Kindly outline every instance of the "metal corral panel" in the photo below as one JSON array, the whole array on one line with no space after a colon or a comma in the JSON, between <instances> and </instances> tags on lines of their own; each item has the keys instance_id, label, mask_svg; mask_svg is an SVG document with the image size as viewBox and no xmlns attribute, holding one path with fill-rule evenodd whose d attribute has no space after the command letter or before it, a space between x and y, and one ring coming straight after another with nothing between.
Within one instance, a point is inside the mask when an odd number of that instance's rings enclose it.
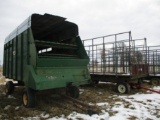
<instances>
[{"instance_id":1,"label":"metal corral panel","mask_svg":"<svg viewBox=\"0 0 160 120\"><path fill-rule=\"evenodd\" d=\"M130 80L142 78L146 76L148 76L148 72L147 55L147 46L146 39L132 39L131 32L129 31L130 32L126 32L115 34L113 34L95 38L83 40L84 45L90 59L89 68L90 72L93 77L96 76L106 76L105 80L108 81L107 78L111 77L114 82L115 80L113 79L121 78L119 77L124 78L123 76L128 77Z\"/></svg>"},{"instance_id":2,"label":"metal corral panel","mask_svg":"<svg viewBox=\"0 0 160 120\"><path fill-rule=\"evenodd\" d=\"M66 21L65 22L65 18L57 16L47 14L41 15L37 14L33 14L27 19L8 36L5 41L4 48L4 54L3 75L8 78L23 82L27 86L39 90L55 88L61 87L65 87L68 83L72 83L77 85L88 84L90 80L89 72L87 68L87 64L89 63L89 57L88 57L81 40L78 34L78 27L76 24Z\"/></svg>"},{"instance_id":3,"label":"metal corral panel","mask_svg":"<svg viewBox=\"0 0 160 120\"><path fill-rule=\"evenodd\" d=\"M148 71L148 64L135 64L137 65L132 65L132 72L131 73L133 74L130 74L134 77L132 78L146 77L147 76L149 72Z\"/></svg>"},{"instance_id":4,"label":"metal corral panel","mask_svg":"<svg viewBox=\"0 0 160 120\"><path fill-rule=\"evenodd\" d=\"M148 57L149 71L150 76L160 76L160 45L156 45L158 46L148 46L148 56L147 54Z\"/></svg>"}]
</instances>

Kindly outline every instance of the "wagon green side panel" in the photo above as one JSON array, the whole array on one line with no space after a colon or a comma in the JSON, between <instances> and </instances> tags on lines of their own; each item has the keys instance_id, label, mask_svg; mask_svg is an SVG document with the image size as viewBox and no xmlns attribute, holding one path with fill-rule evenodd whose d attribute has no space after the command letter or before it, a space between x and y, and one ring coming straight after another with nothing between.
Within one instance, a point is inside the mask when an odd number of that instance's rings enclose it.
<instances>
[{"instance_id":1,"label":"wagon green side panel","mask_svg":"<svg viewBox=\"0 0 160 120\"><path fill-rule=\"evenodd\" d=\"M22 42L21 38L21 34L19 35L18 35L17 39L18 37L17 42L17 53L16 51L17 55L17 67L16 65L17 69L17 79L18 81L21 80L21 66L22 62L21 57L22 52L21 49L21 40Z\"/></svg>"},{"instance_id":2,"label":"wagon green side panel","mask_svg":"<svg viewBox=\"0 0 160 120\"><path fill-rule=\"evenodd\" d=\"M23 70L22 75L23 77L22 79L24 82L26 74L27 70L26 67L28 63L29 59L28 61L29 57L28 52L29 54L28 49L29 41L28 43L29 39L28 30L27 30L23 32L23 39L22 43L23 45L22 50L23 48L23 55L22 53L23 57L22 62L23 60L22 64L23 62L22 66Z\"/></svg>"},{"instance_id":3,"label":"wagon green side panel","mask_svg":"<svg viewBox=\"0 0 160 120\"><path fill-rule=\"evenodd\" d=\"M21 53L20 60L21 58L21 63L20 70L21 68L20 75L20 80L23 80L23 70L24 72L23 63L23 51L24 53L23 48L24 45L23 44L24 38L23 40L24 36L23 38L24 33L22 33L21 36L21 43L20 44L21 48L20 46Z\"/></svg>"},{"instance_id":4,"label":"wagon green side panel","mask_svg":"<svg viewBox=\"0 0 160 120\"><path fill-rule=\"evenodd\" d=\"M28 29L29 41L29 64L34 66L35 68L36 64L37 52L37 50L36 49L34 40L31 28Z\"/></svg>"},{"instance_id":5,"label":"wagon green side panel","mask_svg":"<svg viewBox=\"0 0 160 120\"><path fill-rule=\"evenodd\" d=\"M89 58L85 50L84 45L83 45L81 40L80 37L75 38L77 39L76 42L77 42L78 50L79 51L77 51L80 56L80 58L87 59L89 60ZM88 62L89 62L89 61L88 60Z\"/></svg>"},{"instance_id":6,"label":"wagon green side panel","mask_svg":"<svg viewBox=\"0 0 160 120\"><path fill-rule=\"evenodd\" d=\"M30 65L28 66L27 67L29 72L27 74L28 77L26 82L25 80L25 83L27 86L36 90L40 90L56 88L60 88L66 86L67 86L67 84L72 82L73 84L78 86L79 85L88 84L90 79L89 71L88 71L87 67L64 67L46 68L42 67L44 68L38 67L40 68L34 68L34 67Z\"/></svg>"},{"instance_id":7,"label":"wagon green side panel","mask_svg":"<svg viewBox=\"0 0 160 120\"><path fill-rule=\"evenodd\" d=\"M31 72L30 69L29 70L27 66L31 65L32 67L36 67L36 60L37 56L36 58L37 55L35 46L34 39L32 34L32 30L30 28L26 30L23 34L23 55L22 53L23 57L23 63L22 61L23 70L23 74L22 72L23 77L24 78L22 78L26 86L27 84L28 86L28 80L30 79L29 74ZM34 85L34 81L32 81L33 83Z\"/></svg>"},{"instance_id":8,"label":"wagon green side panel","mask_svg":"<svg viewBox=\"0 0 160 120\"><path fill-rule=\"evenodd\" d=\"M4 49L3 58L3 73L5 76L6 72L6 45L4 45Z\"/></svg>"},{"instance_id":9,"label":"wagon green side panel","mask_svg":"<svg viewBox=\"0 0 160 120\"><path fill-rule=\"evenodd\" d=\"M86 66L88 64L89 60L87 59L61 59L47 58L41 58L37 59L37 66L40 67L71 67L82 66Z\"/></svg>"},{"instance_id":10,"label":"wagon green side panel","mask_svg":"<svg viewBox=\"0 0 160 120\"><path fill-rule=\"evenodd\" d=\"M9 51L9 77L12 78L12 68L13 70L12 64L13 66L12 62L13 58L12 54L12 50L13 44L12 46L12 41L10 41L9 44L9 49L8 47Z\"/></svg>"},{"instance_id":11,"label":"wagon green side panel","mask_svg":"<svg viewBox=\"0 0 160 120\"><path fill-rule=\"evenodd\" d=\"M9 49L8 51L9 44L7 44L6 47L6 77L9 77Z\"/></svg>"},{"instance_id":12,"label":"wagon green side panel","mask_svg":"<svg viewBox=\"0 0 160 120\"><path fill-rule=\"evenodd\" d=\"M16 38L14 38L13 41L13 54L12 52L13 56L13 79L16 79Z\"/></svg>"},{"instance_id":13,"label":"wagon green side panel","mask_svg":"<svg viewBox=\"0 0 160 120\"><path fill-rule=\"evenodd\" d=\"M18 71L17 73L18 69L17 67L18 67L17 63L18 65L18 36L16 36L15 47L15 58L16 56L15 63L15 80L17 80L18 76L17 78L18 75Z\"/></svg>"}]
</instances>

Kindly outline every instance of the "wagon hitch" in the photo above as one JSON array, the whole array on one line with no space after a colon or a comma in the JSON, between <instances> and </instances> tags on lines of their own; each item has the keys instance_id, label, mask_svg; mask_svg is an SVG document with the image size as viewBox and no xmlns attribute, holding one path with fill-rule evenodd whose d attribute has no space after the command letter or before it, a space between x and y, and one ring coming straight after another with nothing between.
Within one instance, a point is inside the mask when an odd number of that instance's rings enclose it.
<instances>
[{"instance_id":1,"label":"wagon hitch","mask_svg":"<svg viewBox=\"0 0 160 120\"><path fill-rule=\"evenodd\" d=\"M136 87L140 88L154 92L160 94L160 91L158 91L145 87L135 83L130 83L130 85L134 86L138 86Z\"/></svg>"}]
</instances>

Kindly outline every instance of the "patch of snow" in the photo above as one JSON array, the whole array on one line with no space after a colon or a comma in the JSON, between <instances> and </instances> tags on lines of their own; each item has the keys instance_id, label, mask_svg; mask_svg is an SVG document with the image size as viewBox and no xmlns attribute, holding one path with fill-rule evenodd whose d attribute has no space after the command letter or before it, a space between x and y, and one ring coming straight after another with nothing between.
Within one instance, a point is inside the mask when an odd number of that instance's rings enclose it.
<instances>
[{"instance_id":1,"label":"patch of snow","mask_svg":"<svg viewBox=\"0 0 160 120\"><path fill-rule=\"evenodd\" d=\"M21 116L22 120L40 120L40 118L38 117L28 117L26 118L22 117Z\"/></svg>"},{"instance_id":2,"label":"patch of snow","mask_svg":"<svg viewBox=\"0 0 160 120\"><path fill-rule=\"evenodd\" d=\"M113 97L117 97L119 95L112 95Z\"/></svg>"},{"instance_id":3,"label":"patch of snow","mask_svg":"<svg viewBox=\"0 0 160 120\"><path fill-rule=\"evenodd\" d=\"M157 115L156 117L157 111L157 109L160 110L160 95L155 93L149 94L140 94L138 93L134 95L130 95L129 97L125 96L119 96L119 98L122 98L125 102L129 103L129 104L128 108L126 107L122 104L118 106L115 105L111 110L114 111L118 112L118 113L111 117L110 118L109 120L113 120L118 118L121 119L129 119L129 117L133 116L137 118L138 119L152 119L156 120L160 119L160 117L159 119ZM134 98L132 99L129 98Z\"/></svg>"},{"instance_id":4,"label":"patch of snow","mask_svg":"<svg viewBox=\"0 0 160 120\"><path fill-rule=\"evenodd\" d=\"M86 90L82 89L79 89L80 92L78 93L81 94Z\"/></svg>"},{"instance_id":5,"label":"patch of snow","mask_svg":"<svg viewBox=\"0 0 160 120\"><path fill-rule=\"evenodd\" d=\"M15 108L16 111L19 110L20 107L18 106L16 107Z\"/></svg>"},{"instance_id":6,"label":"patch of snow","mask_svg":"<svg viewBox=\"0 0 160 120\"><path fill-rule=\"evenodd\" d=\"M106 106L110 105L106 102L101 102L103 103L96 103L96 105L101 106Z\"/></svg>"},{"instance_id":7,"label":"patch of snow","mask_svg":"<svg viewBox=\"0 0 160 120\"><path fill-rule=\"evenodd\" d=\"M93 103L87 103L90 105L96 105Z\"/></svg>"},{"instance_id":8,"label":"patch of snow","mask_svg":"<svg viewBox=\"0 0 160 120\"><path fill-rule=\"evenodd\" d=\"M123 104L123 102L115 102L115 104Z\"/></svg>"},{"instance_id":9,"label":"patch of snow","mask_svg":"<svg viewBox=\"0 0 160 120\"><path fill-rule=\"evenodd\" d=\"M8 110L11 106L12 105L7 105L4 109L4 110Z\"/></svg>"},{"instance_id":10,"label":"patch of snow","mask_svg":"<svg viewBox=\"0 0 160 120\"><path fill-rule=\"evenodd\" d=\"M160 91L160 86L155 86L157 87L153 87L154 90Z\"/></svg>"},{"instance_id":11,"label":"patch of snow","mask_svg":"<svg viewBox=\"0 0 160 120\"><path fill-rule=\"evenodd\" d=\"M48 120L68 120L63 116L59 116L61 117L56 116L55 117L47 119Z\"/></svg>"},{"instance_id":12,"label":"patch of snow","mask_svg":"<svg viewBox=\"0 0 160 120\"><path fill-rule=\"evenodd\" d=\"M49 114L47 114L43 112L40 116L40 117L45 118L49 118Z\"/></svg>"},{"instance_id":13,"label":"patch of snow","mask_svg":"<svg viewBox=\"0 0 160 120\"><path fill-rule=\"evenodd\" d=\"M113 98L113 104L110 105L108 102L104 102L96 103L97 106L99 106L103 109L101 114L95 114L91 116L86 114L83 114L75 112L70 113L70 115L66 116L62 115L60 116L56 116L52 118L49 118L49 114L42 113L40 116L42 118L49 120L69 120L67 119L76 120L82 119L85 120L102 120L100 119L109 120L122 120L133 119L142 120L149 119L156 120L160 120L160 95L156 93L151 92L151 93L144 94L142 93L137 93L133 95L112 95L107 97L112 98ZM158 91L160 90L160 86L152 88L153 89ZM109 111L114 113L113 114L112 113L110 117L108 112L105 111ZM39 120L39 118L34 118L36 119L29 119L30 120ZM96 105L92 103L91 103L88 104L92 105ZM25 120L29 120L28 119L22 119ZM115 100L117 101L114 101Z\"/></svg>"},{"instance_id":14,"label":"patch of snow","mask_svg":"<svg viewBox=\"0 0 160 120\"><path fill-rule=\"evenodd\" d=\"M107 113L106 113L99 115L96 114L91 116L88 115L75 112L71 113L67 118L68 119L72 119L77 120L81 119L88 120L99 120L104 119L105 120L109 118L109 114Z\"/></svg>"},{"instance_id":15,"label":"patch of snow","mask_svg":"<svg viewBox=\"0 0 160 120\"><path fill-rule=\"evenodd\" d=\"M16 99L14 96L8 95L8 98L11 99Z\"/></svg>"},{"instance_id":16,"label":"patch of snow","mask_svg":"<svg viewBox=\"0 0 160 120\"><path fill-rule=\"evenodd\" d=\"M99 81L99 84L106 84L108 82L105 82Z\"/></svg>"},{"instance_id":17,"label":"patch of snow","mask_svg":"<svg viewBox=\"0 0 160 120\"><path fill-rule=\"evenodd\" d=\"M86 90L83 89L79 89L80 92L84 92Z\"/></svg>"},{"instance_id":18,"label":"patch of snow","mask_svg":"<svg viewBox=\"0 0 160 120\"><path fill-rule=\"evenodd\" d=\"M78 112L72 112L69 116L68 115L66 119L64 116L60 117L56 117L58 116L48 119L49 120L69 120L67 119L76 120L82 119L85 120L103 120L101 119L108 120L109 118L109 114L106 112L103 113L99 115L95 114L95 115L90 116L86 114L76 113Z\"/></svg>"}]
</instances>

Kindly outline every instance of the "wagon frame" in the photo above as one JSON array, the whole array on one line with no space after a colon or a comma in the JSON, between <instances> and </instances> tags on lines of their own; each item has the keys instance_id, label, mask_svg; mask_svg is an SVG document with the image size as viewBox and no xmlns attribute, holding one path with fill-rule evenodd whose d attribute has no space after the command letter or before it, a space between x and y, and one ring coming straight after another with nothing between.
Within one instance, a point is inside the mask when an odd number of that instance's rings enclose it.
<instances>
[{"instance_id":1,"label":"wagon frame","mask_svg":"<svg viewBox=\"0 0 160 120\"><path fill-rule=\"evenodd\" d=\"M36 102L35 101L35 91L52 89L57 88L63 88L67 87L66 92L69 95L77 99L79 95L79 91L77 86L91 83L90 82L90 77L87 65L89 63L89 59L83 45L78 32L78 26L74 23L65 20L67 19L62 17L48 14L41 15L39 14L33 14L28 18L10 34L6 37L4 47L3 73L6 78L12 79L18 82L17 86L23 85L27 86L23 93L23 103L25 107L34 107ZM6 82L6 93L11 94L14 90L14 85L12 81Z\"/></svg>"},{"instance_id":2,"label":"wagon frame","mask_svg":"<svg viewBox=\"0 0 160 120\"><path fill-rule=\"evenodd\" d=\"M141 80L146 77L148 76L147 52L147 45L146 38L142 39L132 39L131 31L127 32L125 32L98 37L90 39L87 39L83 40L83 43L90 59L90 61L89 68L92 81L97 84L100 81L117 83L117 84L116 88L118 92L123 93L128 93L130 90L130 83L136 83L141 84ZM140 41L144 42L142 43L144 44L136 44ZM123 39L120 36L124 36Z\"/></svg>"}]
</instances>

